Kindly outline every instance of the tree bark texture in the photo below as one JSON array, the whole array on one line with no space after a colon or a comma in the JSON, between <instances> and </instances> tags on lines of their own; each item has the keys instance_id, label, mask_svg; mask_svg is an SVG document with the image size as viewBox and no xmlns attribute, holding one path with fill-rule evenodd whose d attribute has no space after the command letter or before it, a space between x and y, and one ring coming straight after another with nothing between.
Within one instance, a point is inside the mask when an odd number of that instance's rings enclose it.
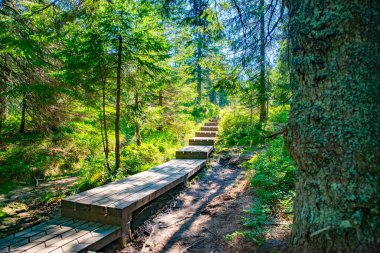
<instances>
[{"instance_id":1,"label":"tree bark texture","mask_svg":"<svg viewBox=\"0 0 380 253\"><path fill-rule=\"evenodd\" d=\"M121 99L121 86L122 56L122 49L123 39L121 35L119 35L118 55L117 76L117 88L116 93L117 91L116 98L116 109L115 130L115 170L117 171L120 167L120 111L121 105L120 107Z\"/></svg>"},{"instance_id":2,"label":"tree bark texture","mask_svg":"<svg viewBox=\"0 0 380 253\"><path fill-rule=\"evenodd\" d=\"M290 243L290 252L379 252L380 246L380 95L379 23L380 1L350 1L340 0L318 1L288 0L291 56L291 74L293 97L292 108L285 135L287 146L298 167L294 210L295 214Z\"/></svg>"}]
</instances>

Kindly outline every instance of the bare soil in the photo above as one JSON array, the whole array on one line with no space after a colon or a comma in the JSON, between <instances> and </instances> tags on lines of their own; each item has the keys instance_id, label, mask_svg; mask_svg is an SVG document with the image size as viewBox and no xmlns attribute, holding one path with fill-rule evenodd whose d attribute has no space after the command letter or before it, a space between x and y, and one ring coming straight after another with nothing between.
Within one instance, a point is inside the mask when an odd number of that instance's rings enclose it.
<instances>
[{"instance_id":1,"label":"bare soil","mask_svg":"<svg viewBox=\"0 0 380 253\"><path fill-rule=\"evenodd\" d=\"M271 232L266 235L267 240L262 247L256 246L253 241L236 236L231 240L227 240L226 236L236 231L243 231L247 229L244 225L243 218L247 216L245 212L252 204L254 198L245 174L245 170L236 166L236 157L229 156L214 158L210 164L209 168L202 173L186 188L174 191L171 200L160 199L156 201L161 204L161 211L155 214L139 226L135 224L132 243L120 252L126 253L145 252L165 252L169 253L186 252L240 252L285 252L289 233L288 221L280 221L270 228ZM145 211L152 208L145 206ZM141 210L137 216L143 215ZM166 205L162 203L166 201Z\"/></svg>"}]
</instances>

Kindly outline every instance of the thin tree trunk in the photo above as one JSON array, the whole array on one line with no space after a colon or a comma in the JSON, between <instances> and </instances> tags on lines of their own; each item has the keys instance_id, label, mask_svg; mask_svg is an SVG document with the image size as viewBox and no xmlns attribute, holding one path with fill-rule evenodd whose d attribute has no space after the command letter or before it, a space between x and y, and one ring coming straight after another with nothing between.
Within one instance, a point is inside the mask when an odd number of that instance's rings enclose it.
<instances>
[{"instance_id":1,"label":"thin tree trunk","mask_svg":"<svg viewBox=\"0 0 380 253\"><path fill-rule=\"evenodd\" d=\"M163 105L163 92L161 89L159 92L159 106L162 107Z\"/></svg>"},{"instance_id":2,"label":"thin tree trunk","mask_svg":"<svg viewBox=\"0 0 380 253\"><path fill-rule=\"evenodd\" d=\"M19 133L25 133L26 117L27 103L25 95L26 96L25 94L23 97L22 103L21 120L20 124Z\"/></svg>"},{"instance_id":3,"label":"thin tree trunk","mask_svg":"<svg viewBox=\"0 0 380 253\"><path fill-rule=\"evenodd\" d=\"M137 116L136 115L135 122L135 129L136 143L138 147L141 146L142 142L141 143L140 126ZM139 103L139 99L138 92L136 92L135 95L135 107L137 111L138 109Z\"/></svg>"},{"instance_id":4,"label":"thin tree trunk","mask_svg":"<svg viewBox=\"0 0 380 253\"><path fill-rule=\"evenodd\" d=\"M3 123L7 118L8 116L8 95L6 94L1 94L7 92L7 88L9 79L9 71L7 70L8 66L7 65L7 59L8 57L6 53L4 56L4 68L2 72L1 71L0 90L0 132L1 134Z\"/></svg>"},{"instance_id":5,"label":"thin tree trunk","mask_svg":"<svg viewBox=\"0 0 380 253\"><path fill-rule=\"evenodd\" d=\"M292 229L290 243L290 252L380 252L380 169L380 136L379 132L380 106L380 78L379 65L380 31L377 26L380 22L380 1L347 1L343 0L327 1L323 4L317 1L290 0L288 3L290 28L291 66L291 75L293 96L291 113L285 134L286 144L298 167L294 208L294 223Z\"/></svg>"},{"instance_id":6,"label":"thin tree trunk","mask_svg":"<svg viewBox=\"0 0 380 253\"><path fill-rule=\"evenodd\" d=\"M195 72L197 84L197 92L198 94L197 99L197 103L201 105L202 95L202 69L200 65L201 52L202 48L202 37L199 31L197 29L196 33L197 41L195 57L196 55L196 70ZM201 25L200 19L202 14L201 12L202 6L202 0L195 0L194 3L194 7L196 18L196 28L198 29Z\"/></svg>"},{"instance_id":7,"label":"thin tree trunk","mask_svg":"<svg viewBox=\"0 0 380 253\"><path fill-rule=\"evenodd\" d=\"M199 42L197 45L197 60L196 69L197 91L197 95L198 93L197 99L197 103L200 104L201 104L202 96L202 70L199 61L200 61L201 47Z\"/></svg>"},{"instance_id":8,"label":"thin tree trunk","mask_svg":"<svg viewBox=\"0 0 380 253\"><path fill-rule=\"evenodd\" d=\"M162 115L163 119L162 122L159 123L157 127L157 129L160 133L162 131L163 127L163 122L165 122L165 115L164 111L162 111ZM159 92L159 105L162 109L163 107L163 92L161 89Z\"/></svg>"},{"instance_id":9,"label":"thin tree trunk","mask_svg":"<svg viewBox=\"0 0 380 253\"><path fill-rule=\"evenodd\" d=\"M108 134L107 129L106 110L106 82L104 79L102 89L102 101L103 121L104 139L104 150L106 162L107 169L110 174L112 172L111 169L109 162L109 149Z\"/></svg>"},{"instance_id":10,"label":"thin tree trunk","mask_svg":"<svg viewBox=\"0 0 380 253\"><path fill-rule=\"evenodd\" d=\"M267 102L266 104L267 98L266 93L267 93L266 89L265 72L265 57L266 59L265 52L265 29L264 4L264 0L260 0L260 12L261 10L260 17L260 122L262 123L266 121L267 117Z\"/></svg>"},{"instance_id":11,"label":"thin tree trunk","mask_svg":"<svg viewBox=\"0 0 380 253\"><path fill-rule=\"evenodd\" d=\"M115 130L115 171L117 171L120 167L120 111L121 105L120 107L121 99L121 86L122 56L122 46L123 40L122 35L119 35L118 57L117 74L117 84L116 105L116 109Z\"/></svg>"}]
</instances>

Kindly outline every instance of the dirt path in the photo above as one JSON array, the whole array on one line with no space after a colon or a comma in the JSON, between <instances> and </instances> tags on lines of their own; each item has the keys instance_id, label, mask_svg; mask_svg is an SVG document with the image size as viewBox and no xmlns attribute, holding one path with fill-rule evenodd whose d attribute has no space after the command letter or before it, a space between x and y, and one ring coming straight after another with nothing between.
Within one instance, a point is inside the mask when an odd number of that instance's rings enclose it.
<instances>
[{"instance_id":1,"label":"dirt path","mask_svg":"<svg viewBox=\"0 0 380 253\"><path fill-rule=\"evenodd\" d=\"M184 252L210 253L225 252L238 253L251 252L282 252L286 247L286 240L289 234L289 227L280 224L271 228L272 232L266 236L267 241L260 249L250 240L235 237L231 240L227 240L226 236L236 231L244 231L243 218L248 215L243 211L250 208L254 199L243 169L239 168L234 165L229 165L229 162L239 160L235 155L229 155L224 160L217 158L213 159L208 169L204 172L186 188L173 191L171 198L165 198L157 200L162 210L134 230L134 239L131 245L120 252L124 253L147 252L173 253ZM157 211L157 203L155 207L147 207ZM136 217L143 216L141 211Z\"/></svg>"},{"instance_id":2,"label":"dirt path","mask_svg":"<svg viewBox=\"0 0 380 253\"><path fill-rule=\"evenodd\" d=\"M218 161L214 160L211 164L210 168L203 173L198 180L194 180L189 187L179 192L170 205L152 219L145 222L135 233L136 238L133 245L132 245L121 252L240 252L248 252L255 247L251 242L244 242L240 239L229 241L225 240L225 236L243 228L242 215L243 217L243 210L249 208L252 203L252 197L247 190L248 184L245 178L244 171L234 166L221 165Z\"/></svg>"},{"instance_id":3,"label":"dirt path","mask_svg":"<svg viewBox=\"0 0 380 253\"><path fill-rule=\"evenodd\" d=\"M67 177L58 180L43 182L36 186L24 187L13 190L5 195L0 193L0 209L7 215L4 217L0 217L0 238L1 238L47 219L51 216L58 214L58 208L62 195L77 181L77 177Z\"/></svg>"}]
</instances>

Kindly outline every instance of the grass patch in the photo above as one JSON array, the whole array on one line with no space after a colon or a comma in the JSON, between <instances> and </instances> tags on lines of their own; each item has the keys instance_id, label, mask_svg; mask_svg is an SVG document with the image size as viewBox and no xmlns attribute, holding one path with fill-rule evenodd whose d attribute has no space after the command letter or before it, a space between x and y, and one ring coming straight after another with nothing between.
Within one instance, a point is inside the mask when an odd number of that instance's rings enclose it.
<instances>
[{"instance_id":1,"label":"grass patch","mask_svg":"<svg viewBox=\"0 0 380 253\"><path fill-rule=\"evenodd\" d=\"M258 245L264 244L265 239L264 234L269 232L268 225L274 222L274 214L291 215L293 211L292 207L295 183L295 166L293 161L286 150L283 138L280 136L274 139L267 139L262 137L282 129L288 118L288 106L269 107L269 118L265 125L259 125L257 115L251 118L250 114L243 111L236 113L236 111L225 111L222 123L222 129L221 136L223 140L222 144L225 146L242 146L244 153L259 149L263 150L250 160L243 163L241 167L247 169L251 186L254 192L255 197L255 201L251 208L245 211L247 215L244 219L244 223L247 228L245 231L237 231L226 236L226 240L232 240L234 236L250 238Z\"/></svg>"}]
</instances>

